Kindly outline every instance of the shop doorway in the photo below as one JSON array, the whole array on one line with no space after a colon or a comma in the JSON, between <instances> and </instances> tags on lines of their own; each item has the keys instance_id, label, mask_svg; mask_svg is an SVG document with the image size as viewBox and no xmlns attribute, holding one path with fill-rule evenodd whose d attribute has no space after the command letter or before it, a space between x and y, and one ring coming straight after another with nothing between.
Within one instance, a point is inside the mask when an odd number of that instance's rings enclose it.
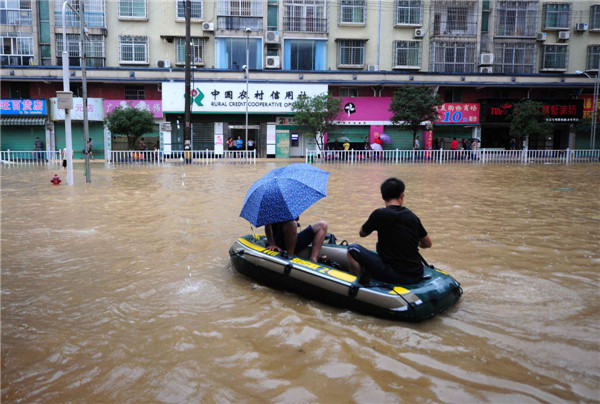
<instances>
[{"instance_id":1,"label":"shop doorway","mask_svg":"<svg viewBox=\"0 0 600 404\"><path fill-rule=\"evenodd\" d=\"M254 142L253 146L248 145L248 150L259 150L260 146L259 131L259 125L248 125L248 140L252 140ZM234 126L230 126L230 135L235 141L239 137L244 141L244 145L242 148L244 151L246 148L245 142L246 132L244 125L236 125Z\"/></svg>"}]
</instances>

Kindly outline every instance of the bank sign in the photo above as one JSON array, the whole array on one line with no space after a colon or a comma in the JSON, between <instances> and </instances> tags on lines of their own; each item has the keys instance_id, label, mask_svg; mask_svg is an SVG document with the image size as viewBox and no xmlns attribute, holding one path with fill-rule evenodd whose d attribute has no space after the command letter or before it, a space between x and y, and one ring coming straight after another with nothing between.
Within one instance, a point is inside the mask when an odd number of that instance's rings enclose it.
<instances>
[{"instance_id":1,"label":"bank sign","mask_svg":"<svg viewBox=\"0 0 600 404\"><path fill-rule=\"evenodd\" d=\"M311 97L328 92L328 86L324 84L257 83L250 82L246 91L246 82L230 82L200 83L196 82L191 85L190 105L192 113L245 113L246 109L251 113L292 113L291 104L303 95ZM185 109L185 84L165 82L162 86L162 113L183 113Z\"/></svg>"}]
</instances>

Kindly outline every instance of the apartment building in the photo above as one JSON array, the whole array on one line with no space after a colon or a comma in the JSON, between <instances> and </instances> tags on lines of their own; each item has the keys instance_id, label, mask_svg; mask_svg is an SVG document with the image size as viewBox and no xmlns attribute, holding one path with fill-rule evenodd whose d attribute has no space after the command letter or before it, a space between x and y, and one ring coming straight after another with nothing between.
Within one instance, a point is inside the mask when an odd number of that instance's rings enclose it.
<instances>
[{"instance_id":1,"label":"apartment building","mask_svg":"<svg viewBox=\"0 0 600 404\"><path fill-rule=\"evenodd\" d=\"M235 136L246 129L244 104L234 103L233 90L244 92L246 58L249 66L248 95L266 94L275 105L275 95L290 93L287 89L299 84L308 92L328 91L356 107L373 104L371 98L391 97L395 87L407 83L426 84L437 90L450 109L479 108L480 116L468 122L451 120L436 132L445 137L480 137L485 147L502 147L508 135L507 122L492 118L487 111L522 98L554 100L546 104L578 110L576 115L555 117L557 131L553 138L530 142L530 147L585 148L590 134L576 133L575 124L583 114L591 115L594 81L600 66L600 3L593 0L550 1L546 0L216 0L191 0L191 60L194 85L207 102L193 107L197 147L212 147L216 121L223 136ZM185 0L70 0L71 7L85 14L86 32L85 49L89 97L110 101L111 106L127 100L161 101L170 108L156 115L157 122L168 122L172 133L158 128L156 134L175 144L181 140L182 113L179 100L185 65ZM62 87L61 57L65 43L69 58L71 89L81 97L80 19L59 0L0 0L0 14L2 99L51 100ZM301 153L311 143L293 123L289 105L269 107L265 102L256 102L250 109L249 127L261 153L267 154L267 141L277 129L295 134L296 153ZM408 146L406 132L389 126L389 116L384 113L370 119L343 119L333 136L343 134L358 142L378 131L393 132L396 147ZM61 124L52 118L50 100L46 108L50 123ZM107 137L99 123L93 135ZM46 124L45 132L57 130ZM232 104L225 111L222 103Z\"/></svg>"}]
</instances>

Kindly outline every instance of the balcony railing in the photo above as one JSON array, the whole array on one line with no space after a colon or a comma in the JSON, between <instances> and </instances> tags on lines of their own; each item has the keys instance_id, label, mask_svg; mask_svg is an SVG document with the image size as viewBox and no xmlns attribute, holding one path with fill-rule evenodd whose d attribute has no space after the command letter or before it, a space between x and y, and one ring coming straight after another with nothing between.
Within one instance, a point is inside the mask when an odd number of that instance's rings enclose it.
<instances>
[{"instance_id":1,"label":"balcony railing","mask_svg":"<svg viewBox=\"0 0 600 404\"><path fill-rule=\"evenodd\" d=\"M307 32L318 32L327 33L327 18L306 18L284 17L283 22L283 27L284 31Z\"/></svg>"},{"instance_id":2,"label":"balcony railing","mask_svg":"<svg viewBox=\"0 0 600 404\"><path fill-rule=\"evenodd\" d=\"M250 27L253 31L263 30L263 17L251 17L229 16L217 16L217 25L218 29L229 30L243 30Z\"/></svg>"},{"instance_id":3,"label":"balcony railing","mask_svg":"<svg viewBox=\"0 0 600 404\"><path fill-rule=\"evenodd\" d=\"M0 10L0 24L5 25L32 25L32 10Z\"/></svg>"}]
</instances>

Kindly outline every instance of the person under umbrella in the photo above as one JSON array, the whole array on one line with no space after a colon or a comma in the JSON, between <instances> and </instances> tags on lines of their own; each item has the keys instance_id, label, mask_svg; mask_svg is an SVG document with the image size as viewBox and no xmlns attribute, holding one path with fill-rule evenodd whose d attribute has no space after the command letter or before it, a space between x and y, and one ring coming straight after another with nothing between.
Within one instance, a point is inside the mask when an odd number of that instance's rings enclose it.
<instances>
[{"instance_id":1,"label":"person under umbrella","mask_svg":"<svg viewBox=\"0 0 600 404\"><path fill-rule=\"evenodd\" d=\"M285 251L290 254L295 254L306 248L312 243L312 248L308 258L316 263L329 226L325 221L319 221L309 226L299 233L297 221L301 213L317 201L326 196L326 189L329 173L325 171L308 164L300 163L278 168L271 171L252 185L247 194L240 216L246 219L256 227L264 225L268 244L267 249L275 251Z\"/></svg>"}]
</instances>

